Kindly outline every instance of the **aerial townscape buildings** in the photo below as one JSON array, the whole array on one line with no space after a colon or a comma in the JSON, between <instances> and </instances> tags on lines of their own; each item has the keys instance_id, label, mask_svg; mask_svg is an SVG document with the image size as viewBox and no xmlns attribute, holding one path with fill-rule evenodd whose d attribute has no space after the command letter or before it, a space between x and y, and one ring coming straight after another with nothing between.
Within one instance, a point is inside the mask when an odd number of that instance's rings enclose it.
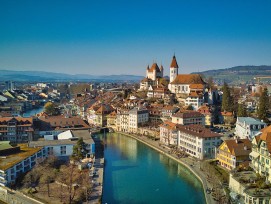
<instances>
[{"instance_id":1,"label":"aerial townscape buildings","mask_svg":"<svg viewBox=\"0 0 271 204\"><path fill-rule=\"evenodd\" d=\"M0 186L16 187L16 181L32 170L36 164L53 156L63 162L72 162L82 169L87 168L93 173L90 169L95 163L96 153L98 149L95 133L116 132L132 136L147 143L154 144L162 151L176 157L176 159L192 168L196 163L200 164L199 168L202 179L209 179L213 177L214 186L223 184L225 191L213 198L222 203L226 198L235 202L252 203L271 203L271 193L267 190L270 186L271 152L270 106L261 103L264 94L270 97L269 84L254 84L236 85L231 88L225 83L222 85L204 77L200 73L186 74L181 73L184 68L179 67L175 54L167 70L161 65L153 63L151 67L147 66L146 75L140 82L120 83L82 83L72 82L27 84L23 86L18 83L7 81L0 93ZM32 111L32 115L23 115ZM164 75L169 71L169 77ZM205 191L210 192L209 188Z\"/></svg>"}]
</instances>

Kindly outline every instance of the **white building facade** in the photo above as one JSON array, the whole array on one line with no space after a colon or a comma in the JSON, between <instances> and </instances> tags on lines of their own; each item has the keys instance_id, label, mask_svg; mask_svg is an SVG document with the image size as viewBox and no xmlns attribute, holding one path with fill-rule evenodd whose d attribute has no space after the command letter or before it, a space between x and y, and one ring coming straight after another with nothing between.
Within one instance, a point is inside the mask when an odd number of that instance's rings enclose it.
<instances>
[{"instance_id":1,"label":"white building facade","mask_svg":"<svg viewBox=\"0 0 271 204\"><path fill-rule=\"evenodd\" d=\"M262 129L266 127L266 123L260 121L250 117L237 117L235 132L236 136L237 136L241 139L245 139L248 138L249 140L253 140L254 136L258 134L260 131Z\"/></svg>"},{"instance_id":2,"label":"white building facade","mask_svg":"<svg viewBox=\"0 0 271 204\"><path fill-rule=\"evenodd\" d=\"M185 152L191 156L201 160L206 158L211 159L216 157L216 148L222 143L221 139L222 135L212 132L208 129L204 127L201 125L191 125L183 126L179 125L178 127L177 125L178 133L178 145L181 150Z\"/></svg>"}]
</instances>

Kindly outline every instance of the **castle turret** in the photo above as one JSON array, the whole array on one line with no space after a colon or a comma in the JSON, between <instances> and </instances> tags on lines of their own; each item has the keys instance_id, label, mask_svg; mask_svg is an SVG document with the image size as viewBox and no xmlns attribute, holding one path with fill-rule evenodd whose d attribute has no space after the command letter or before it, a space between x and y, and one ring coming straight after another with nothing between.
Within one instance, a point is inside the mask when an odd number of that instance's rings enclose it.
<instances>
[{"instance_id":1,"label":"castle turret","mask_svg":"<svg viewBox=\"0 0 271 204\"><path fill-rule=\"evenodd\" d=\"M146 78L148 78L149 66L149 64L146 69Z\"/></svg>"},{"instance_id":2,"label":"castle turret","mask_svg":"<svg viewBox=\"0 0 271 204\"><path fill-rule=\"evenodd\" d=\"M160 66L161 78L163 77L163 71L164 69L162 65Z\"/></svg>"},{"instance_id":3,"label":"castle turret","mask_svg":"<svg viewBox=\"0 0 271 204\"><path fill-rule=\"evenodd\" d=\"M178 67L179 69L178 64L175 56L174 54L170 67L170 82L171 82L177 77L178 73Z\"/></svg>"}]
</instances>

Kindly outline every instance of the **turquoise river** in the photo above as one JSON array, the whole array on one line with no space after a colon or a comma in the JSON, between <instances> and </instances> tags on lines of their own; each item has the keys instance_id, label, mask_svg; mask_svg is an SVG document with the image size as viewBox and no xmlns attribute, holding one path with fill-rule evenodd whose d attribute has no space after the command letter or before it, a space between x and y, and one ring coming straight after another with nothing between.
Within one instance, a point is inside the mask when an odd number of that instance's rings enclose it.
<instances>
[{"instance_id":1,"label":"turquoise river","mask_svg":"<svg viewBox=\"0 0 271 204\"><path fill-rule=\"evenodd\" d=\"M188 170L182 165L162 154L156 151L142 143L132 138L119 134L113 133L109 133L104 137L105 147L104 152L105 162L103 192L102 203L106 203L110 204L115 203L140 204L150 203L161 204L173 203L196 204L205 204L204 193L200 181Z\"/></svg>"}]
</instances>

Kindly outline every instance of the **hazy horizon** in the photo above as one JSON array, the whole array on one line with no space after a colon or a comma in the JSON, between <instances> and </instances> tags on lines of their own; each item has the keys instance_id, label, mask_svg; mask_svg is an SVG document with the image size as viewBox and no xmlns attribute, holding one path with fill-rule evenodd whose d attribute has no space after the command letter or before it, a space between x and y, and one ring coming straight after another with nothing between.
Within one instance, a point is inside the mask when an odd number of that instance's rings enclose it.
<instances>
[{"instance_id":1,"label":"hazy horizon","mask_svg":"<svg viewBox=\"0 0 271 204\"><path fill-rule=\"evenodd\" d=\"M271 2L263 1L225 1L183 1L171 0L166 2L162 1L125 1L121 0L111 1L50 1L41 2L32 0L24 1L0 1L0 70L33 71L43 71L72 74L106 75L123 74L144 76L146 67L154 62L164 65L166 76L169 72L169 66L174 52L180 68L179 73L186 73L216 69L220 69L246 65L271 65L271 14L269 10Z\"/></svg>"}]
</instances>

